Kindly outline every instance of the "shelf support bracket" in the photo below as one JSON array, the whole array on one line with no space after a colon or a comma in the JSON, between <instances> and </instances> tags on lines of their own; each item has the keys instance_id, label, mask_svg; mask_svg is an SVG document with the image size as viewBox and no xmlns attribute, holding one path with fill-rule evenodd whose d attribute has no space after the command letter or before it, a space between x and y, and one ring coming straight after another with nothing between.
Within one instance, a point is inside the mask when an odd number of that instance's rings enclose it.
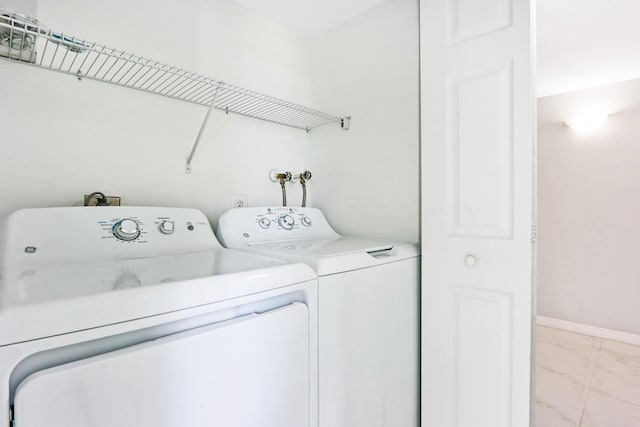
<instances>
[{"instance_id":1,"label":"shelf support bracket","mask_svg":"<svg viewBox=\"0 0 640 427\"><path fill-rule=\"evenodd\" d=\"M209 120L211 113L215 107L217 98L220 88L218 85L214 94L213 100L212 100L198 134L196 140L188 157L186 163L186 173L189 174L191 173L191 163L200 142L205 129Z\"/></svg>"}]
</instances>

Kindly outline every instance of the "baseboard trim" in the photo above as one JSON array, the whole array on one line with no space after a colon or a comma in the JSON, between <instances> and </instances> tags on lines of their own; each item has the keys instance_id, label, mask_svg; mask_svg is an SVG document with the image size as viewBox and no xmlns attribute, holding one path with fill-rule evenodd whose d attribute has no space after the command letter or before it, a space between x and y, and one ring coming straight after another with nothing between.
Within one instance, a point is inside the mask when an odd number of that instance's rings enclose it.
<instances>
[{"instance_id":1,"label":"baseboard trim","mask_svg":"<svg viewBox=\"0 0 640 427\"><path fill-rule=\"evenodd\" d=\"M614 330L587 325L553 318L538 315L536 318L537 325L545 326L582 334L621 342L634 345L640 345L640 335Z\"/></svg>"}]
</instances>

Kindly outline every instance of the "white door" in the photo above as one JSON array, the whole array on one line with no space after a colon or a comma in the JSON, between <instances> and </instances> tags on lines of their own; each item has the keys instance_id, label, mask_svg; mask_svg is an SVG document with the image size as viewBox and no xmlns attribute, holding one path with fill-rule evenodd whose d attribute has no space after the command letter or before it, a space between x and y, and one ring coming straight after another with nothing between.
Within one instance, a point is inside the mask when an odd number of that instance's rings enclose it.
<instances>
[{"instance_id":1,"label":"white door","mask_svg":"<svg viewBox=\"0 0 640 427\"><path fill-rule=\"evenodd\" d=\"M523 427L530 425L532 309L533 301L532 256L532 233L534 186L534 98L532 48L532 0L421 0L422 225L422 426L429 427Z\"/></svg>"},{"instance_id":2,"label":"white door","mask_svg":"<svg viewBox=\"0 0 640 427\"><path fill-rule=\"evenodd\" d=\"M308 308L304 304L295 303L283 308L261 314L254 314L217 324L206 326L120 350L37 372L24 380L17 389L14 406L15 427L206 427L213 426L236 427L298 427L310 425L310 365Z\"/></svg>"}]
</instances>

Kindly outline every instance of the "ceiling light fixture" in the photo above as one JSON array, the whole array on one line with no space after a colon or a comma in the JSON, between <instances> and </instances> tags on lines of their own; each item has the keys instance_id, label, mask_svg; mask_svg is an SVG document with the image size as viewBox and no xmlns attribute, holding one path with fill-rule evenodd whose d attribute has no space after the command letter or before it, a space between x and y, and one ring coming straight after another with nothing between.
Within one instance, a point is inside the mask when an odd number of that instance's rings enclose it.
<instances>
[{"instance_id":1,"label":"ceiling light fixture","mask_svg":"<svg viewBox=\"0 0 640 427\"><path fill-rule=\"evenodd\" d=\"M568 126L574 131L582 133L589 132L600 128L607 119L609 115L604 109L598 108L593 108L584 112L580 115L570 119L565 122L567 126Z\"/></svg>"}]
</instances>

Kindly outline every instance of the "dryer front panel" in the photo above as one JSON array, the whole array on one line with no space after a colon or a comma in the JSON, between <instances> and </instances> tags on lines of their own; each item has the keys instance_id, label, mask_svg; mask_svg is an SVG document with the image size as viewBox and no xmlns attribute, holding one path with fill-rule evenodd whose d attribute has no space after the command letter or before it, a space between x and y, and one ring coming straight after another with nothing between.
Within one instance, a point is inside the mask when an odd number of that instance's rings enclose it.
<instances>
[{"instance_id":1,"label":"dryer front panel","mask_svg":"<svg viewBox=\"0 0 640 427\"><path fill-rule=\"evenodd\" d=\"M310 386L309 315L307 306L302 303L294 303L271 311L251 314L220 323L209 325L112 352L36 372L22 382L16 392L14 404L15 427L129 427L219 426L232 427L298 427L310 425Z\"/></svg>"}]
</instances>

